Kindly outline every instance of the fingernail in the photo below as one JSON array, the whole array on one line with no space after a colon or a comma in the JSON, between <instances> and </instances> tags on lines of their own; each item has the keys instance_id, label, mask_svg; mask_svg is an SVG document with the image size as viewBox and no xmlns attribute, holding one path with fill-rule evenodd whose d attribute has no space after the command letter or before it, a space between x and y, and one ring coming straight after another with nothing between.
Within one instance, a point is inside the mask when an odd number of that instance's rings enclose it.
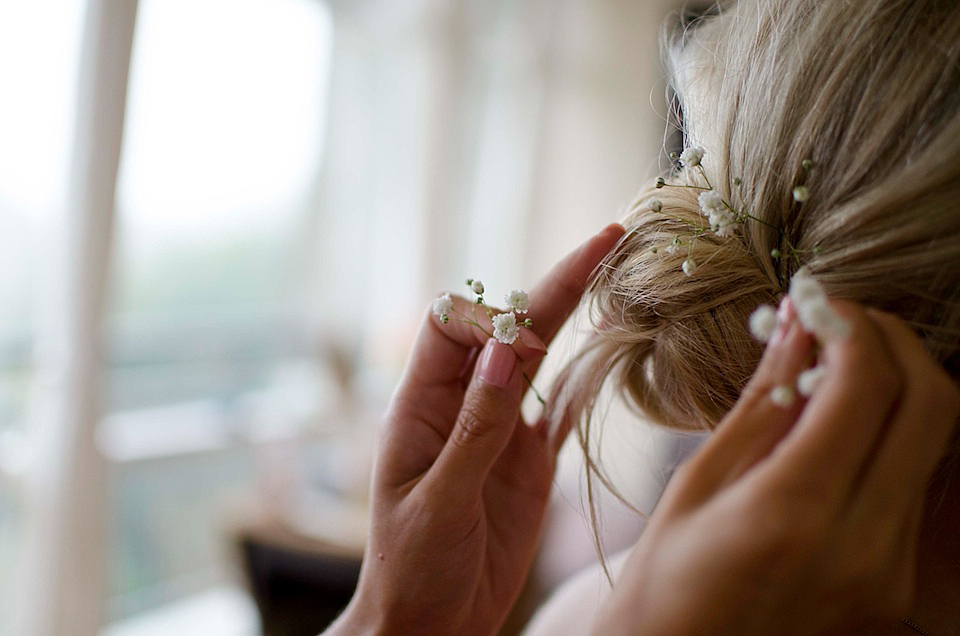
<instances>
[{"instance_id":1,"label":"fingernail","mask_svg":"<svg viewBox=\"0 0 960 636\"><path fill-rule=\"evenodd\" d=\"M795 309L793 302L789 296L784 296L778 308L777 315L779 322L786 324L792 321L796 315Z\"/></svg>"},{"instance_id":2,"label":"fingernail","mask_svg":"<svg viewBox=\"0 0 960 636\"><path fill-rule=\"evenodd\" d=\"M478 377L484 382L500 388L506 387L509 382L518 363L518 359L511 347L491 338L485 346L478 363Z\"/></svg>"},{"instance_id":3,"label":"fingernail","mask_svg":"<svg viewBox=\"0 0 960 636\"><path fill-rule=\"evenodd\" d=\"M777 314L778 324L769 342L770 347L776 346L782 342L789 328L792 324L796 316L796 313L791 300L788 296L785 296L778 307Z\"/></svg>"},{"instance_id":4,"label":"fingernail","mask_svg":"<svg viewBox=\"0 0 960 636\"><path fill-rule=\"evenodd\" d=\"M527 348L540 353L546 356L547 350L546 346L536 333L529 329L521 330L519 338Z\"/></svg>"}]
</instances>

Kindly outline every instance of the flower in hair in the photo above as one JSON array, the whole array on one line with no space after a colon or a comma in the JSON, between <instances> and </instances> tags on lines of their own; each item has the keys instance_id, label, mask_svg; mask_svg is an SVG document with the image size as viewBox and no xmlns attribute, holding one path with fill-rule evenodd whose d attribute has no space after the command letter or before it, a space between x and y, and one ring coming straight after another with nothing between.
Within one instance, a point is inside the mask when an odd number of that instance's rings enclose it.
<instances>
[{"instance_id":1,"label":"flower in hair","mask_svg":"<svg viewBox=\"0 0 960 636\"><path fill-rule=\"evenodd\" d=\"M453 301L450 293L446 293L434 300L432 309L434 314L438 316L442 323L446 323L449 319L449 314L453 308Z\"/></svg>"},{"instance_id":2,"label":"flower in hair","mask_svg":"<svg viewBox=\"0 0 960 636\"><path fill-rule=\"evenodd\" d=\"M712 214L725 209L722 196L714 190L708 190L700 194L698 198L698 202L702 212L706 217Z\"/></svg>"},{"instance_id":3,"label":"flower in hair","mask_svg":"<svg viewBox=\"0 0 960 636\"><path fill-rule=\"evenodd\" d=\"M666 177L657 177L656 188L661 189L666 187L687 188L700 191L698 201L701 212L706 219L706 225L677 218L673 219L689 226L689 231L683 235L686 239L681 241L679 236L674 240L674 244L665 251L672 256L679 251L678 244L687 244L692 251L695 241L710 232L721 238L736 236L738 227L750 220L771 225L752 215L745 205L735 206L732 200L726 200L721 193L714 188L702 165L702 160L706 153L702 147L688 147L679 155L672 153L671 158L679 161L684 167L697 170L704 185L689 183L674 184L668 183ZM770 254L772 259L779 260L784 253L793 258L800 264L800 254L807 250L800 250L791 245L787 239L785 251L778 246L771 249ZM802 203L809 199L810 191L807 185L802 183L794 188L792 194L795 201ZM658 213L662 211L662 203L654 198L646 204L648 208ZM812 160L806 159L801 164L806 176L816 165ZM734 189L741 188L743 180L736 176L732 181ZM687 275L692 275L692 269L685 260L682 267ZM785 231L780 227L781 243L785 240ZM652 252L657 253L660 247L654 247ZM815 247L810 251L816 253L819 248Z\"/></svg>"},{"instance_id":4,"label":"flower in hair","mask_svg":"<svg viewBox=\"0 0 960 636\"><path fill-rule=\"evenodd\" d=\"M693 276L696 271L698 266L694 259L688 256L682 263L682 270L686 276Z\"/></svg>"},{"instance_id":5,"label":"flower in hair","mask_svg":"<svg viewBox=\"0 0 960 636\"><path fill-rule=\"evenodd\" d=\"M724 209L719 209L711 212L708 217L708 221L711 229L715 234L721 237L725 237L732 236L735 232L738 225L736 217L730 210Z\"/></svg>"},{"instance_id":6,"label":"flower in hair","mask_svg":"<svg viewBox=\"0 0 960 636\"><path fill-rule=\"evenodd\" d=\"M521 289L519 290L513 290L505 296L505 303L508 309L510 309L517 313L526 313L529 309L530 304L529 297L526 291Z\"/></svg>"},{"instance_id":7,"label":"flower in hair","mask_svg":"<svg viewBox=\"0 0 960 636\"><path fill-rule=\"evenodd\" d=\"M679 158L681 163L686 167L690 168L699 166L705 154L705 150L701 147L687 147L681 154Z\"/></svg>"},{"instance_id":8,"label":"flower in hair","mask_svg":"<svg viewBox=\"0 0 960 636\"><path fill-rule=\"evenodd\" d=\"M516 315L512 312L508 312L494 315L492 319L494 328L493 335L499 342L509 345L515 341L519 334L519 329L516 322Z\"/></svg>"}]
</instances>

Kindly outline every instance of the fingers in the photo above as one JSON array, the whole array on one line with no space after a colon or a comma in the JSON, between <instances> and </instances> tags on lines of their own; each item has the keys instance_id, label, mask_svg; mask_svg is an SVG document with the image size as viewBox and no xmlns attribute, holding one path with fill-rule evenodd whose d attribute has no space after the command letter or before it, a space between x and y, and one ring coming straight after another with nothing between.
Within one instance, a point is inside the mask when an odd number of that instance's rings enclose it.
<instances>
[{"instance_id":1,"label":"fingers","mask_svg":"<svg viewBox=\"0 0 960 636\"><path fill-rule=\"evenodd\" d=\"M491 319L485 308L456 295L453 299L453 308L448 315L449 319L445 325L430 309L416 341L403 385L410 385L411 390L421 390L424 385L444 385L452 383L460 379L475 350L483 347L493 331ZM538 359L546 352L546 347L535 332L522 327L517 340L511 345L522 361Z\"/></svg>"},{"instance_id":2,"label":"fingers","mask_svg":"<svg viewBox=\"0 0 960 636\"><path fill-rule=\"evenodd\" d=\"M791 387L800 373L810 366L813 355L813 339L796 320L790 304L786 302L779 313L781 319L777 335L771 340L757 369L734 408L721 423L716 433L707 443L702 451L695 459L699 471L704 471L704 483L709 491L700 494L709 494L736 480L765 457L776 447L797 421L803 406L800 400L788 407L777 404L771 396L776 387Z\"/></svg>"},{"instance_id":3,"label":"fingers","mask_svg":"<svg viewBox=\"0 0 960 636\"><path fill-rule=\"evenodd\" d=\"M880 332L864 311L851 303L834 302L834 307L851 323L852 331L848 337L831 339L824 344L820 363L827 371L817 390L809 400L797 424L777 451L782 456L778 468L795 483L800 475L805 486L813 492L835 496L844 501L850 496L868 463L874 454L900 398L902 388L900 372L893 364L890 351Z\"/></svg>"},{"instance_id":4,"label":"fingers","mask_svg":"<svg viewBox=\"0 0 960 636\"><path fill-rule=\"evenodd\" d=\"M448 494L451 501L470 501L482 488L493 465L508 443L518 422L523 385L522 371L519 358L511 347L490 339L478 358L475 374L465 396L455 424L430 476L433 487Z\"/></svg>"},{"instance_id":5,"label":"fingers","mask_svg":"<svg viewBox=\"0 0 960 636\"><path fill-rule=\"evenodd\" d=\"M902 394L896 413L865 481L877 491L887 493L905 505L909 499L916 498L919 490L927 483L939 459L943 456L948 441L960 415L960 391L947 374L925 349L922 342L904 322L888 314L872 311L868 314L883 336L892 355L894 363L900 371Z\"/></svg>"},{"instance_id":6,"label":"fingers","mask_svg":"<svg viewBox=\"0 0 960 636\"><path fill-rule=\"evenodd\" d=\"M478 350L486 345L493 330L487 309L455 296L446 324L430 311L417 337L408 367L394 394L387 416L388 426L385 432L380 472L389 475L392 483L405 483L429 469L445 445L463 406L470 407L464 380L473 370ZM625 231L621 226L614 224L605 229L559 263L531 293L533 307L530 314L538 331L521 327L517 340L509 347L521 368L526 368L531 378L547 348L538 333L551 339L578 302L592 271ZM508 424L512 426L517 418L515 414ZM419 435L414 443L410 442L413 435Z\"/></svg>"}]
</instances>

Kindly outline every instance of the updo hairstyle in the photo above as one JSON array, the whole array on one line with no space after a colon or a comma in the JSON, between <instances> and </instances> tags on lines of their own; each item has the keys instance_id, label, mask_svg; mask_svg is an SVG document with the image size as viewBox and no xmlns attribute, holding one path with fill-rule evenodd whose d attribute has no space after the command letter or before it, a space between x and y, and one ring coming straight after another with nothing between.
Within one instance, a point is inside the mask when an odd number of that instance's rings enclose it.
<instances>
[{"instance_id":1,"label":"updo hairstyle","mask_svg":"<svg viewBox=\"0 0 960 636\"><path fill-rule=\"evenodd\" d=\"M592 410L602 387L611 382L642 415L657 423L683 430L712 430L733 405L757 365L763 349L748 333L748 317L760 303L778 304L794 272L805 265L833 298L848 299L906 319L955 380L960 372L960 3L940 0L744 0L686 28L666 28L664 39L665 59L687 145L706 149L702 165L710 182L723 198L757 218L742 224L733 237L698 237L690 252L665 250L676 236L703 222L694 188L648 186L639 195L624 223L629 232L600 268L588 293L595 333L561 375L554 389L554 402L579 424L580 441L588 440ZM699 171L678 166L665 177L669 183L704 186ZM798 184L808 184L810 199L798 204L791 193ZM687 257L699 265L690 277L680 267ZM646 204L654 198L663 203L658 213ZM814 162L811 171L801 167L806 158Z\"/></svg>"}]
</instances>

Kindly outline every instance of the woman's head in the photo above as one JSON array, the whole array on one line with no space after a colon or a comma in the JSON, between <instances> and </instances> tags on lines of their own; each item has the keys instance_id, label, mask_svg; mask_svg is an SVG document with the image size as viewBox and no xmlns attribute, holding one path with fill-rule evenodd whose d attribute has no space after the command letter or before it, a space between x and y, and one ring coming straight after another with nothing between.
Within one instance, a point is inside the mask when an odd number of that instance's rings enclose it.
<instances>
[{"instance_id":1,"label":"woman's head","mask_svg":"<svg viewBox=\"0 0 960 636\"><path fill-rule=\"evenodd\" d=\"M761 356L761 347L748 335L748 317L760 303L778 303L793 273L805 264L830 295L898 314L916 329L954 378L960 377L960 4L941 0L744 0L687 29L668 30L665 40L666 60L688 144L706 148L703 166L707 178L726 200L754 216L731 237L704 236L694 241L692 254L664 249L690 225L703 221L694 188L646 188L626 220L628 234L600 272L590 293L597 333L557 384L574 416L587 412L605 379L615 381L641 411L659 423L686 429L711 429L732 406ZM670 177L671 183L703 185L699 172L683 169ZM810 198L800 205L791 194L802 182L809 186ZM691 254L700 267L689 277L680 265ZM645 204L654 196L663 203L658 213ZM807 172L801 163L813 159L814 167Z\"/></svg>"}]
</instances>

